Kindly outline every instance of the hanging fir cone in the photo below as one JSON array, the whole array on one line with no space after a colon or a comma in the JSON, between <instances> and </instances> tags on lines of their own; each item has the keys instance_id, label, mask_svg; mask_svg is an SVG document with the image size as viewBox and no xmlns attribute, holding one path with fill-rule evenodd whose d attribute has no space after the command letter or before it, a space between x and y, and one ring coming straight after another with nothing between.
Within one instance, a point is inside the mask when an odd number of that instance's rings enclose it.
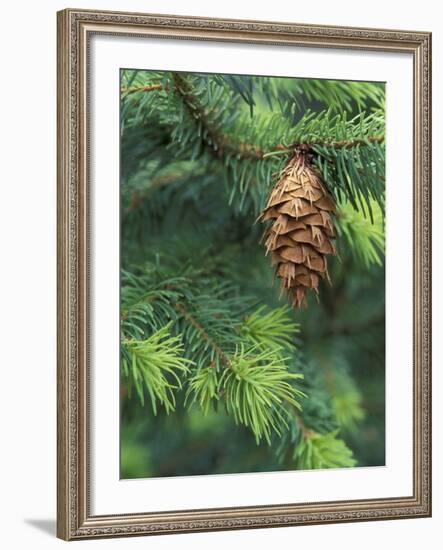
<instances>
[{"instance_id":1,"label":"hanging fir cone","mask_svg":"<svg viewBox=\"0 0 443 550\"><path fill-rule=\"evenodd\" d=\"M332 216L335 211L335 202L326 189L320 174L312 164L312 154L307 146L300 145L295 148L294 154L286 165L280 178L272 190L266 207L261 215L262 221L272 220L272 226L265 232L267 253L271 252L276 275L281 281L281 291L287 290L292 300L293 306L298 308L306 303L306 291L312 288L317 298L320 277L329 279L327 268L327 254L335 254L335 248L332 240L335 234Z\"/></svg>"}]
</instances>

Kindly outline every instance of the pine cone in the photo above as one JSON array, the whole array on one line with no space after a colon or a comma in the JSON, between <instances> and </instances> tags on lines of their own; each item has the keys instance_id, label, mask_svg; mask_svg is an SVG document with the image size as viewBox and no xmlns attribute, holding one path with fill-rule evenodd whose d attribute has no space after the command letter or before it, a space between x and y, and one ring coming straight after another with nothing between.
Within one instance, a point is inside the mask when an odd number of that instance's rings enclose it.
<instances>
[{"instance_id":1,"label":"pine cone","mask_svg":"<svg viewBox=\"0 0 443 550\"><path fill-rule=\"evenodd\" d=\"M267 253L272 252L272 263L275 267L276 276L281 279L281 292L287 289L294 307L300 307L306 303L306 291L312 288L318 300L319 279L325 277L329 280L326 255L336 253L332 240L335 235L332 215L335 211L335 202L326 189L319 173L311 163L312 157L307 146L298 146L283 171L281 177L271 192L267 205L261 216L262 221L273 220L272 226L265 232Z\"/></svg>"}]
</instances>

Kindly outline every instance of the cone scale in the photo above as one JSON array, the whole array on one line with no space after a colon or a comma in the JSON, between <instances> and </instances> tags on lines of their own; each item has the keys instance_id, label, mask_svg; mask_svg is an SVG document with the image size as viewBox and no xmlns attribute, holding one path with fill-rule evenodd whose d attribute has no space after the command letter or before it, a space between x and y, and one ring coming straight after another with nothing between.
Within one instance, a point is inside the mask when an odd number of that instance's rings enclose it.
<instances>
[{"instance_id":1,"label":"cone scale","mask_svg":"<svg viewBox=\"0 0 443 550\"><path fill-rule=\"evenodd\" d=\"M308 147L302 145L295 147L293 155L285 166L278 181L271 191L267 204L260 217L263 222L272 222L265 234L265 244L267 252L271 254L271 262L275 269L275 274L281 281L281 292L287 291L295 308L299 308L307 303L306 295L308 290L312 291L317 299L320 279L329 277L327 267L327 256L336 253L333 241L335 234L334 221L335 203L332 197L327 191L319 172L312 164L312 155Z\"/></svg>"}]
</instances>

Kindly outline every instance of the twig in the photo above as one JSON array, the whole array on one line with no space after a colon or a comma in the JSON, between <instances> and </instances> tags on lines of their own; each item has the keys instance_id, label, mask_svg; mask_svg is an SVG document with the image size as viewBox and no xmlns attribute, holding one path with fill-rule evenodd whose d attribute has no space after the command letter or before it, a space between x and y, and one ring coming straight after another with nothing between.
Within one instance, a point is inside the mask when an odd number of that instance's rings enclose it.
<instances>
[{"instance_id":1,"label":"twig","mask_svg":"<svg viewBox=\"0 0 443 550\"><path fill-rule=\"evenodd\" d=\"M219 357L226 367L230 367L231 363L229 358L218 345L213 339L205 330L202 326L184 307L180 302L175 305L175 309L190 323L209 344L213 349Z\"/></svg>"},{"instance_id":2,"label":"twig","mask_svg":"<svg viewBox=\"0 0 443 550\"><path fill-rule=\"evenodd\" d=\"M127 95L139 92L148 92L162 90L164 85L160 84L154 84L152 85L148 85L140 87L122 88L121 91L122 94Z\"/></svg>"}]
</instances>

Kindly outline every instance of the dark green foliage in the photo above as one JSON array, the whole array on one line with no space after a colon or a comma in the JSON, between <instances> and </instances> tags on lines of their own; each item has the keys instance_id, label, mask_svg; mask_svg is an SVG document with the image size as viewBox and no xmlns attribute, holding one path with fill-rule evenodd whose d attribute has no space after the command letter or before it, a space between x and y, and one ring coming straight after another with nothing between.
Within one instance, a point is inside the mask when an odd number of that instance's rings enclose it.
<instances>
[{"instance_id":1,"label":"dark green foliage","mask_svg":"<svg viewBox=\"0 0 443 550\"><path fill-rule=\"evenodd\" d=\"M384 464L384 86L376 83L326 81L227 75L207 75L126 70L121 73L122 260L121 291L122 477L134 477L338 467ZM273 284L273 271L261 245L262 229L255 222L273 185L296 143L310 145L314 160L337 203L338 256L329 266L333 286L323 285L320 304L311 302L306 310L295 311L286 306Z\"/></svg>"}]
</instances>

